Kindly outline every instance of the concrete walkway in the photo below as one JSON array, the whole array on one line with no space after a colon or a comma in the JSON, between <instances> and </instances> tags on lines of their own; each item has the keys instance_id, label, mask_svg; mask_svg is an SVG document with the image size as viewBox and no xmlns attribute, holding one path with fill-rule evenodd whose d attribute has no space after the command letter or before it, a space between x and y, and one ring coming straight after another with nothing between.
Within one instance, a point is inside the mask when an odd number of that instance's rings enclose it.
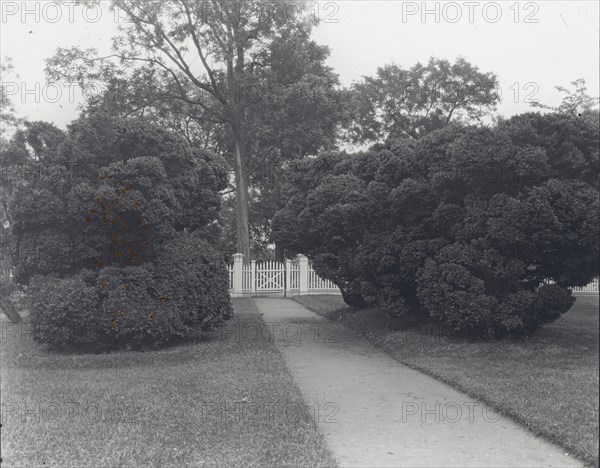
<instances>
[{"instance_id":1,"label":"concrete walkway","mask_svg":"<svg viewBox=\"0 0 600 468\"><path fill-rule=\"evenodd\" d=\"M255 305L273 332L275 344L282 353L308 405L313 408L319 428L342 467L574 467L583 465L554 446L533 435L521 427L467 396L438 381L402 365L350 331L319 316L292 300L269 298L255 298Z\"/></svg>"}]
</instances>

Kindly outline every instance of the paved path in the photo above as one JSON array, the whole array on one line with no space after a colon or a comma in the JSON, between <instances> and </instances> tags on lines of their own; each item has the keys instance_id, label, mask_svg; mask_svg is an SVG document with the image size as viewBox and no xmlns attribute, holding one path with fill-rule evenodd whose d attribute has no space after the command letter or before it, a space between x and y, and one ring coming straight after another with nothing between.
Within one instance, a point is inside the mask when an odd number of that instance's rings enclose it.
<instances>
[{"instance_id":1,"label":"paved path","mask_svg":"<svg viewBox=\"0 0 600 468\"><path fill-rule=\"evenodd\" d=\"M518 425L476 402L471 398L436 380L402 365L347 329L332 323L290 299L256 298L254 303L274 332L275 343L282 353L308 405L320 409L316 417L319 427L342 467L563 467L583 466L577 461L565 455L560 449L534 436Z\"/></svg>"}]
</instances>

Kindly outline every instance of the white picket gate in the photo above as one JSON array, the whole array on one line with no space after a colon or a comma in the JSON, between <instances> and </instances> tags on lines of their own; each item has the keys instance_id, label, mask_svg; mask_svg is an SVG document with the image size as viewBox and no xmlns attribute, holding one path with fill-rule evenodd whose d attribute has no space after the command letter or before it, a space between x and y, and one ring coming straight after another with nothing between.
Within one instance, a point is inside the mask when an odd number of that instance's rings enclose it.
<instances>
[{"instance_id":1,"label":"white picket gate","mask_svg":"<svg viewBox=\"0 0 600 468\"><path fill-rule=\"evenodd\" d=\"M270 261L258 261L244 262L243 254L235 254L233 264L228 265L230 294L234 297L246 295L265 295L288 296L304 294L341 294L339 288L331 281L320 278L312 268L307 257L300 255L293 261L288 259L284 262Z\"/></svg>"},{"instance_id":2,"label":"white picket gate","mask_svg":"<svg viewBox=\"0 0 600 468\"><path fill-rule=\"evenodd\" d=\"M270 292L283 293L286 288L285 276L286 272L285 267L285 263L272 261L260 261L262 262L251 261L251 274L253 273L254 277L253 279L254 289L257 294L265 292Z\"/></svg>"}]
</instances>

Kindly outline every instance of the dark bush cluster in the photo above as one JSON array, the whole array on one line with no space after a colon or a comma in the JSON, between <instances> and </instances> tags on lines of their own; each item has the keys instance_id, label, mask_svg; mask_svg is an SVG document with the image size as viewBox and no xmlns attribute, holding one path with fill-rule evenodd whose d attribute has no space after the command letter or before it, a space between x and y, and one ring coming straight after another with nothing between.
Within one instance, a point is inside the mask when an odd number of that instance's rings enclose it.
<instances>
[{"instance_id":1,"label":"dark bush cluster","mask_svg":"<svg viewBox=\"0 0 600 468\"><path fill-rule=\"evenodd\" d=\"M14 276L21 285L29 285L34 338L39 342L66 347L109 349L154 346L191 336L200 329L217 325L231 316L226 268L222 255L213 248L220 233L214 228L221 204L220 192L227 184L226 166L218 156L191 147L181 138L141 121L116 119L99 113L76 121L65 134L32 124L21 136L23 151L13 151L24 156L23 164L43 166L45 170L13 181L15 194L11 203L12 228L18 247L19 259ZM32 158L29 141L38 142ZM12 149L20 147L18 137Z\"/></svg>"},{"instance_id":2,"label":"dark bush cluster","mask_svg":"<svg viewBox=\"0 0 600 468\"><path fill-rule=\"evenodd\" d=\"M290 170L286 192L287 204L274 218L275 240L312 258L318 274L337 283L349 305L377 304L393 314L422 320L435 320L455 329L472 327L491 328L504 333L530 331L561 316L574 302L568 287L586 285L598 272L598 112L594 112L584 118L555 114L523 114L489 128L450 126L417 140L395 140L358 154L330 153L295 163ZM545 285L545 280L553 280L554 285Z\"/></svg>"},{"instance_id":3,"label":"dark bush cluster","mask_svg":"<svg viewBox=\"0 0 600 468\"><path fill-rule=\"evenodd\" d=\"M131 348L154 347L191 336L198 331L219 325L233 316L228 291L228 278L220 254L209 243L192 235L183 233L166 243L158 254L155 263L125 268L110 266L97 271L84 270L75 275L63 278L36 276L31 283L32 331L34 338L39 342L65 347L94 350L113 348Z\"/></svg>"}]
</instances>

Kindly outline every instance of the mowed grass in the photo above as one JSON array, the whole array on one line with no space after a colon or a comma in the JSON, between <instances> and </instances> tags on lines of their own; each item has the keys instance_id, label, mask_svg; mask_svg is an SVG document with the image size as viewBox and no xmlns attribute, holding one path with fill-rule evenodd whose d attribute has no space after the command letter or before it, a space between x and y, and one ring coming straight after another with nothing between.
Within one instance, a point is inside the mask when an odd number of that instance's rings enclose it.
<instances>
[{"instance_id":1,"label":"mowed grass","mask_svg":"<svg viewBox=\"0 0 600 468\"><path fill-rule=\"evenodd\" d=\"M376 308L358 310L346 307L340 296L302 296L295 299L310 309L359 333L400 362L443 381L492 406L521 423L535 433L555 443L592 466L598 466L598 453L599 323L598 296L580 296L570 311L557 321L545 327L531 337L522 337L500 342L457 335L426 327L413 327L391 318Z\"/></svg>"},{"instance_id":2,"label":"mowed grass","mask_svg":"<svg viewBox=\"0 0 600 468\"><path fill-rule=\"evenodd\" d=\"M2 394L2 467L186 467L337 466L315 424L281 356L266 332L263 336L256 333L262 321L248 299L234 300L235 318L224 331L201 337L196 342L155 352L128 352L92 355L50 353L33 342L31 338L2 318L1 380Z\"/></svg>"}]
</instances>

